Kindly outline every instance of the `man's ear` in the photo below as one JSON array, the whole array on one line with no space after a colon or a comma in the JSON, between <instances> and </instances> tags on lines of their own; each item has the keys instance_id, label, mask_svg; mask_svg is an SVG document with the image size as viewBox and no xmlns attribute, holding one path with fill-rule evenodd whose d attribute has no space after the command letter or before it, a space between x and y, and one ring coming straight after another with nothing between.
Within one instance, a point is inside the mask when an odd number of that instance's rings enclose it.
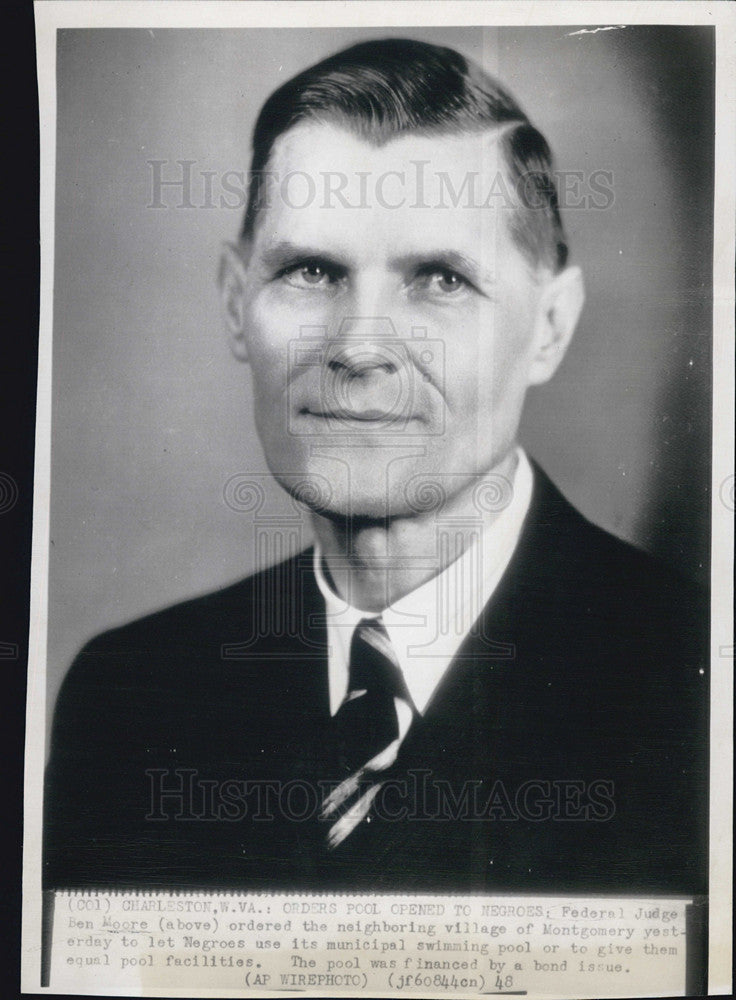
<instances>
[{"instance_id":1,"label":"man's ear","mask_svg":"<svg viewBox=\"0 0 736 1000\"><path fill-rule=\"evenodd\" d=\"M529 373L529 385L543 384L551 378L560 364L572 339L585 299L584 283L580 268L574 266L567 268L548 281L541 293L537 313L533 353Z\"/></svg>"},{"instance_id":2,"label":"man's ear","mask_svg":"<svg viewBox=\"0 0 736 1000\"><path fill-rule=\"evenodd\" d=\"M247 268L241 250L233 244L227 243L223 245L218 272L218 283L220 291L229 343L234 355L241 361L247 361L247 343L245 333L245 304Z\"/></svg>"}]
</instances>

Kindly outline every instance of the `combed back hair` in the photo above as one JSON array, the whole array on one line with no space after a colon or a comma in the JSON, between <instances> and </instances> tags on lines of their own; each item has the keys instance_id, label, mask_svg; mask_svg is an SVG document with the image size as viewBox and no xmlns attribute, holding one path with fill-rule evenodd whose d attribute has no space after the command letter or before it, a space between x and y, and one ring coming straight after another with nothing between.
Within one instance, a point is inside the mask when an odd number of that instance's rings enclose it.
<instances>
[{"instance_id":1,"label":"combed back hair","mask_svg":"<svg viewBox=\"0 0 736 1000\"><path fill-rule=\"evenodd\" d=\"M485 71L452 49L408 39L392 38L362 42L335 54L288 80L267 99L260 113L253 132L249 195L241 236L246 241L253 237L261 199L261 188L276 139L305 120L338 125L377 147L407 132L428 135L464 135L497 128L508 175L505 181L514 201L509 226L518 246L535 267L545 267L557 272L566 265L568 250L560 215L551 151L543 135L532 125L516 101Z\"/></svg>"}]
</instances>

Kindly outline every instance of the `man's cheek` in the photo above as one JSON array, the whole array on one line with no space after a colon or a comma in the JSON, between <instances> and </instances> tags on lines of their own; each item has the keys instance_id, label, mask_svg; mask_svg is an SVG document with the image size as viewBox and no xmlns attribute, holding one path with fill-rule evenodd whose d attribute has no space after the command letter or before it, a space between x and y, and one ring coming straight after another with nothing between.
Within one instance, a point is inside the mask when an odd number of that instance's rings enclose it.
<instances>
[{"instance_id":1,"label":"man's cheek","mask_svg":"<svg viewBox=\"0 0 736 1000\"><path fill-rule=\"evenodd\" d=\"M248 319L247 330L248 352L254 375L269 381L276 381L280 376L283 384L288 358L288 346L291 338L285 324L279 321L277 315L264 316L260 310L252 310Z\"/></svg>"},{"instance_id":2,"label":"man's cheek","mask_svg":"<svg viewBox=\"0 0 736 1000\"><path fill-rule=\"evenodd\" d=\"M272 343L278 342L279 338L292 336L299 326L298 312L296 306L280 288L270 283L256 289L250 298L248 306L248 322L255 334L265 341Z\"/></svg>"}]
</instances>

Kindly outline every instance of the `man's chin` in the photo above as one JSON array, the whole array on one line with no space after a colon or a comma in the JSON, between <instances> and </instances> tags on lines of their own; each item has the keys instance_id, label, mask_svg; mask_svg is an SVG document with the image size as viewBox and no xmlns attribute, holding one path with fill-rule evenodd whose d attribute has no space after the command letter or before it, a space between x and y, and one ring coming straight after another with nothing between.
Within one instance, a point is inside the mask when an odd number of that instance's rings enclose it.
<instances>
[{"instance_id":1,"label":"man's chin","mask_svg":"<svg viewBox=\"0 0 736 1000\"><path fill-rule=\"evenodd\" d=\"M347 491L343 485L329 480L325 475L314 473L275 475L280 486L298 503L313 513L328 520L339 522L384 522L388 518L410 516L414 513L403 495L394 496L372 489Z\"/></svg>"}]
</instances>

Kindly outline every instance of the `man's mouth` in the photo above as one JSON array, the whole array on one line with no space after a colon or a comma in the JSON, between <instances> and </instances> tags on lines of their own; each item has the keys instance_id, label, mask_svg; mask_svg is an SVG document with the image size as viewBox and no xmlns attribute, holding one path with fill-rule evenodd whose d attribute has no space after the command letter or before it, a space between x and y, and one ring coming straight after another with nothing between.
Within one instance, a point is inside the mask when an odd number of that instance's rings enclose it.
<instances>
[{"instance_id":1,"label":"man's mouth","mask_svg":"<svg viewBox=\"0 0 736 1000\"><path fill-rule=\"evenodd\" d=\"M303 415L324 419L328 421L370 423L388 423L397 419L407 420L407 414L387 409L373 407L363 408L339 407L328 409L305 407L299 412Z\"/></svg>"}]
</instances>

